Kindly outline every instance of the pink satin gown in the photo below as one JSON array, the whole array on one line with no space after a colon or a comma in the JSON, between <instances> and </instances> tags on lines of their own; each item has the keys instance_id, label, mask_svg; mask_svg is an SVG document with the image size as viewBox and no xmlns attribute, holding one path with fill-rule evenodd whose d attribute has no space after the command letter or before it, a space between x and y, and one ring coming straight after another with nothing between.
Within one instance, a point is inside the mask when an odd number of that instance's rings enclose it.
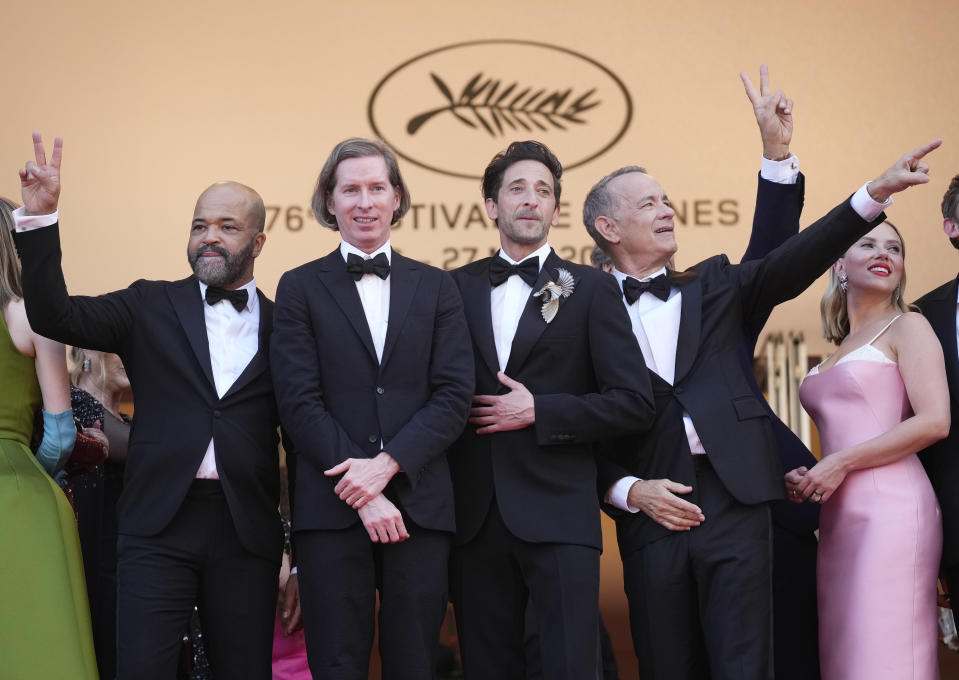
<instances>
[{"instance_id":1,"label":"pink satin gown","mask_svg":"<svg viewBox=\"0 0 959 680\"><path fill-rule=\"evenodd\" d=\"M926 680L938 678L936 587L942 541L941 514L933 489L917 456L912 454L886 465L852 472L823 507L820 522L820 541L818 555L818 588L820 659L823 680ZM913 414L897 364L870 344L856 349L825 372L811 371L800 388L801 402L819 428L824 456L882 434Z\"/></svg>"}]
</instances>

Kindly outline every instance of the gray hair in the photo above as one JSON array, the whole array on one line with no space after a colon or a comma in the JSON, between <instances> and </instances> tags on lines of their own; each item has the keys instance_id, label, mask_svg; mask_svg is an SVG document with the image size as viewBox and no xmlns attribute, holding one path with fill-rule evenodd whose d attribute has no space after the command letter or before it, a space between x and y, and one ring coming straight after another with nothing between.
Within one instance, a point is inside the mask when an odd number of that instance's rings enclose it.
<instances>
[{"instance_id":1,"label":"gray hair","mask_svg":"<svg viewBox=\"0 0 959 680\"><path fill-rule=\"evenodd\" d=\"M605 251L611 244L598 232L595 226L596 220L602 216L611 217L616 207L614 198L608 189L609 183L614 179L625 174L638 173L647 174L646 168L633 165L618 169L599 180L588 192L584 201L583 210L583 221L587 231L599 247Z\"/></svg>"}]
</instances>

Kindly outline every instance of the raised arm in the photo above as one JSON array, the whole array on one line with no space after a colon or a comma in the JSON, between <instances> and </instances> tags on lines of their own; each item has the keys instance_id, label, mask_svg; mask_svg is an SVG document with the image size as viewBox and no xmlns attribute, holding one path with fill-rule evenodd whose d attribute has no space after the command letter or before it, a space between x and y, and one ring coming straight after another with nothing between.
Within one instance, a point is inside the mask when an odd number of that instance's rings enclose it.
<instances>
[{"instance_id":1,"label":"raised arm","mask_svg":"<svg viewBox=\"0 0 959 680\"><path fill-rule=\"evenodd\" d=\"M929 181L929 169L923 158L941 145L941 140L935 140L904 155L888 169L822 218L774 250L763 259L743 264L736 268L734 274L743 288L745 309L747 316L757 309L768 308L797 296L810 285L838 259L852 243L881 221L883 208L894 194Z\"/></svg>"},{"instance_id":2,"label":"raised arm","mask_svg":"<svg viewBox=\"0 0 959 680\"><path fill-rule=\"evenodd\" d=\"M57 221L58 202L61 190L60 171L63 144L61 138L56 138L51 159L48 164L42 138L35 131L33 138L35 158L19 171L23 204L22 214L14 213L19 229L14 235L21 261L25 304L31 327L39 334L67 344L116 353L121 353L123 339L135 322L135 312L138 307L139 290L136 286L98 297L69 296L60 263L61 255ZM29 231L22 231L20 225L27 222Z\"/></svg>"}]
</instances>

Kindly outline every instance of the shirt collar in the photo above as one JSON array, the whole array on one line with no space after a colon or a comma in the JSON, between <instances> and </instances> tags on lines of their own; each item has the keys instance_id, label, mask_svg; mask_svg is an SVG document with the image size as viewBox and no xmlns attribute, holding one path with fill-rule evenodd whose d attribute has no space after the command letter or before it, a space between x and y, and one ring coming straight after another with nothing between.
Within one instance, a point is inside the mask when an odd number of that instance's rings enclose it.
<instances>
[{"instance_id":1,"label":"shirt collar","mask_svg":"<svg viewBox=\"0 0 959 680\"><path fill-rule=\"evenodd\" d=\"M612 273L621 287L623 282L627 277L628 275L613 267ZM665 266L657 271L648 276L637 280L644 281L649 281L657 276L666 274L667 270Z\"/></svg>"},{"instance_id":2,"label":"shirt collar","mask_svg":"<svg viewBox=\"0 0 959 680\"><path fill-rule=\"evenodd\" d=\"M545 243L544 245L526 257L522 261L528 260L532 257L539 257L539 269L541 271L546 259L549 255L552 249L548 243ZM497 255L510 264L521 264L518 262L509 257L501 247Z\"/></svg>"},{"instance_id":3,"label":"shirt collar","mask_svg":"<svg viewBox=\"0 0 959 680\"><path fill-rule=\"evenodd\" d=\"M248 296L247 302L243 311L255 312L258 308L258 298L256 288L256 281L254 276L249 282L238 288L247 290ZM198 280L200 290L201 300L205 301L206 292L208 285L202 281Z\"/></svg>"},{"instance_id":4,"label":"shirt collar","mask_svg":"<svg viewBox=\"0 0 959 680\"><path fill-rule=\"evenodd\" d=\"M342 256L345 262L350 254L354 254L364 259L370 259L383 252L390 263L392 255L391 246L391 241L388 239L381 247L369 254L344 241L341 241L340 250Z\"/></svg>"}]
</instances>

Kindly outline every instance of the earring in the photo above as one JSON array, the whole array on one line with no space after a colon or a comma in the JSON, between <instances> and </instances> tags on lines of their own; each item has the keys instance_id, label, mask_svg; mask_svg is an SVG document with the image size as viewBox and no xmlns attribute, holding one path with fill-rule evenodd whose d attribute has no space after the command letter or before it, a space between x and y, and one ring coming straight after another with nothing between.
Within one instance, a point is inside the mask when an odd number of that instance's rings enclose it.
<instances>
[{"instance_id":1,"label":"earring","mask_svg":"<svg viewBox=\"0 0 959 680\"><path fill-rule=\"evenodd\" d=\"M81 369L83 373L89 373L91 369L91 362L88 357L84 357L81 365Z\"/></svg>"},{"instance_id":2,"label":"earring","mask_svg":"<svg viewBox=\"0 0 959 680\"><path fill-rule=\"evenodd\" d=\"M844 294L847 290L848 286L848 278L845 273L841 273L838 277L839 284Z\"/></svg>"}]
</instances>

